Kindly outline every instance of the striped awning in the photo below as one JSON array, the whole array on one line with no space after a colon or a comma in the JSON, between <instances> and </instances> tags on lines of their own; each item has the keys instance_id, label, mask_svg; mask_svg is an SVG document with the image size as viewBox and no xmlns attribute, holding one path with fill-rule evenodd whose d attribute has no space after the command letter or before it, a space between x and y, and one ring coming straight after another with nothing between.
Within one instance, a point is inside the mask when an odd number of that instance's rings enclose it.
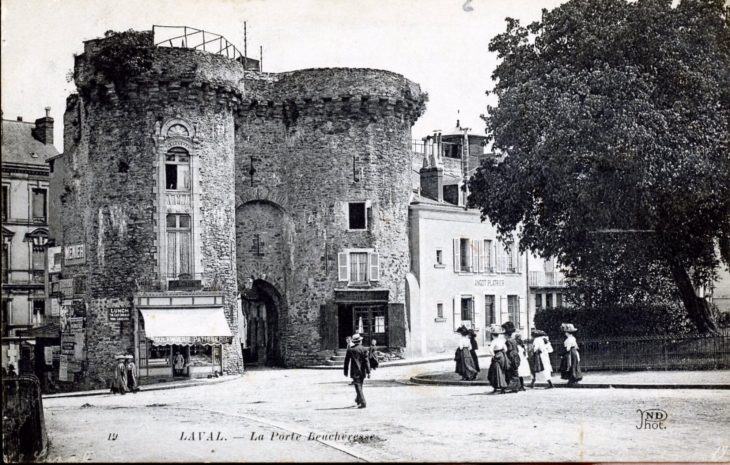
<instances>
[{"instance_id":1,"label":"striped awning","mask_svg":"<svg viewBox=\"0 0 730 465\"><path fill-rule=\"evenodd\" d=\"M143 316L145 328L145 337L152 341L152 345L199 345L230 344L232 340L232 334L222 308L218 308L168 309L161 308L157 309L140 309Z\"/></svg>"}]
</instances>

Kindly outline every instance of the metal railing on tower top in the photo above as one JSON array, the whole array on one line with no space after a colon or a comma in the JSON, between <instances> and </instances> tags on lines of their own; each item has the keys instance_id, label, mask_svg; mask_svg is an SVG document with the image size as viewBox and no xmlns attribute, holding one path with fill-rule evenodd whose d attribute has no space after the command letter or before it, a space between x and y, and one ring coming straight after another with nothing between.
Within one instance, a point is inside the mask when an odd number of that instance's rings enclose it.
<instances>
[{"instance_id":1,"label":"metal railing on tower top","mask_svg":"<svg viewBox=\"0 0 730 465\"><path fill-rule=\"evenodd\" d=\"M251 60L242 53L222 35L186 26L172 26L152 25L153 30L155 46L162 47L184 48L201 50L214 54L223 55L229 58L243 62ZM162 33L159 29L163 29L171 34L164 34L166 38L160 41Z\"/></svg>"}]
</instances>

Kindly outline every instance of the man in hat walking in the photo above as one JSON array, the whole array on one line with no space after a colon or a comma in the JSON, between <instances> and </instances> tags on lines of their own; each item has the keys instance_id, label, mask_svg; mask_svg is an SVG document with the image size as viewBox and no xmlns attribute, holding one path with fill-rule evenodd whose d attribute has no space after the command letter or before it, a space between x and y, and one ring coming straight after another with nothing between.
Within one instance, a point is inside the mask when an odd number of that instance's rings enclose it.
<instances>
[{"instance_id":1,"label":"man in hat walking","mask_svg":"<svg viewBox=\"0 0 730 465\"><path fill-rule=\"evenodd\" d=\"M347 349L344 365L344 375L348 376L349 369L349 375L353 380L356 392L356 397L355 401L359 408L366 408L366 402L363 393L363 385L365 377L370 378L370 366L368 358L368 350L361 345L362 339L358 333L352 336L352 346Z\"/></svg>"}]
</instances>

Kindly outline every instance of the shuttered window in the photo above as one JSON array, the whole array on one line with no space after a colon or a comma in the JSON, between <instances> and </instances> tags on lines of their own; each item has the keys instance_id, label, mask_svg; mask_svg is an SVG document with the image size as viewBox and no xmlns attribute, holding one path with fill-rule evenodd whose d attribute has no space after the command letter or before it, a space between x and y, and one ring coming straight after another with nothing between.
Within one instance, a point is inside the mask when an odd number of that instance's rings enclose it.
<instances>
[{"instance_id":1,"label":"shuttered window","mask_svg":"<svg viewBox=\"0 0 730 465\"><path fill-rule=\"evenodd\" d=\"M177 277L181 274L191 274L191 217L187 215L168 214L167 217L167 273L170 278Z\"/></svg>"},{"instance_id":2,"label":"shuttered window","mask_svg":"<svg viewBox=\"0 0 730 465\"><path fill-rule=\"evenodd\" d=\"M515 327L520 328L520 309L518 296L511 295L507 297L508 307L509 320L514 323Z\"/></svg>"},{"instance_id":3,"label":"shuttered window","mask_svg":"<svg viewBox=\"0 0 730 465\"><path fill-rule=\"evenodd\" d=\"M359 251L343 252L338 253L338 281L342 282L363 283L370 281L378 281L380 276L380 266L379 253L375 252Z\"/></svg>"}]
</instances>

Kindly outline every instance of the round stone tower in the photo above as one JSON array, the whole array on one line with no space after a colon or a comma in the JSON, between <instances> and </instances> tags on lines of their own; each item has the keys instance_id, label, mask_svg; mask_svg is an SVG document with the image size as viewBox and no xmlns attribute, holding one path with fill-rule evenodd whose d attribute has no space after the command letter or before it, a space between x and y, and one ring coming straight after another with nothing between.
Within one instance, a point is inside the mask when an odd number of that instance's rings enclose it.
<instances>
[{"instance_id":1,"label":"round stone tower","mask_svg":"<svg viewBox=\"0 0 730 465\"><path fill-rule=\"evenodd\" d=\"M74 363L76 387L100 387L111 377L115 354L133 354L141 376L204 376L220 370L235 374L243 370L239 332L235 248L234 110L242 95L243 65L225 57L191 49L154 47L152 32L128 32L85 43L85 52L76 58L74 77L79 92L68 99L65 120L65 151L57 165L61 229L54 234L67 253L58 288L67 289L69 280L86 284L64 294L61 321L65 339L71 340L70 318L83 318L83 335L74 337L76 353L66 355ZM173 369L171 361L180 352L191 366L181 373ZM191 320L206 328L189 328Z\"/></svg>"},{"instance_id":2,"label":"round stone tower","mask_svg":"<svg viewBox=\"0 0 730 465\"><path fill-rule=\"evenodd\" d=\"M359 331L369 345L373 338L381 349L400 350L407 345L408 316L405 307L405 280L410 268L408 213L412 179L411 127L423 111L426 98L418 85L393 72L368 69L312 69L278 74L246 73L246 95L236 115L236 236L239 286L242 292L247 323L246 358L254 362L291 366L327 363L334 349L345 348L345 337Z\"/></svg>"}]
</instances>

